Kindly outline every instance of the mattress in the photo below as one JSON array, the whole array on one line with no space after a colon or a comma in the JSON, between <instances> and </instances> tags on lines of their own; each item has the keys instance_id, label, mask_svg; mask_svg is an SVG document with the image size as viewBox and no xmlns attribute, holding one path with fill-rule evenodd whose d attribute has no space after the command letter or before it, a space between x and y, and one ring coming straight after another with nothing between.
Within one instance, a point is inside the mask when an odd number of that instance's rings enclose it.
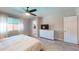
<instances>
[{"instance_id":1,"label":"mattress","mask_svg":"<svg viewBox=\"0 0 79 59\"><path fill-rule=\"evenodd\" d=\"M0 42L0 51L44 51L45 49L44 44L43 46L42 42L35 38L31 37L21 34L22 35L11 36L13 37L6 38L1 41Z\"/></svg>"}]
</instances>

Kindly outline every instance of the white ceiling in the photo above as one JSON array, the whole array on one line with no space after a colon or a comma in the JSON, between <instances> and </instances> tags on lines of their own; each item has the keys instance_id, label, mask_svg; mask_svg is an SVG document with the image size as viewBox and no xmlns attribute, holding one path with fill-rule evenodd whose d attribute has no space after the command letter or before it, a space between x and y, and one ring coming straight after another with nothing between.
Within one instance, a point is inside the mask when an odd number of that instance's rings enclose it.
<instances>
[{"instance_id":1,"label":"white ceiling","mask_svg":"<svg viewBox=\"0 0 79 59\"><path fill-rule=\"evenodd\" d=\"M33 12L39 16L43 16L54 15L62 15L67 16L73 14L71 15L75 14L75 9L77 8L71 7L33 7L29 8L31 9L35 8L39 11ZM18 16L24 13L23 7L0 7L0 12L6 13L9 14L16 16Z\"/></svg>"}]
</instances>

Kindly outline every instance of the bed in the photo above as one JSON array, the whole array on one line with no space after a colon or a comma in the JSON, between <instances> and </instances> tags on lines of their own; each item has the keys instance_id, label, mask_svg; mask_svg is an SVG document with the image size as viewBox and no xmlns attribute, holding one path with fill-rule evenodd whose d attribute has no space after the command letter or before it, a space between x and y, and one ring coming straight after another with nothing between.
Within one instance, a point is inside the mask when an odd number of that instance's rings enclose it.
<instances>
[{"instance_id":1,"label":"bed","mask_svg":"<svg viewBox=\"0 0 79 59\"><path fill-rule=\"evenodd\" d=\"M7 38L6 38L0 41L0 51L45 51L46 50L43 44L42 43L42 42L35 38L21 34L19 35L14 36Z\"/></svg>"}]
</instances>

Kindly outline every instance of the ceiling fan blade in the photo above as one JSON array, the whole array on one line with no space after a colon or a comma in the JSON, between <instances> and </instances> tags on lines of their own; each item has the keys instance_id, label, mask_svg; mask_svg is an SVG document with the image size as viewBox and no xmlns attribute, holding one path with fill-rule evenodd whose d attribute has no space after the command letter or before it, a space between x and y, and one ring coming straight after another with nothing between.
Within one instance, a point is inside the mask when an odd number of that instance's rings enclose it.
<instances>
[{"instance_id":1,"label":"ceiling fan blade","mask_svg":"<svg viewBox=\"0 0 79 59\"><path fill-rule=\"evenodd\" d=\"M38 15L31 13L30 12L31 15L36 16Z\"/></svg>"},{"instance_id":2,"label":"ceiling fan blade","mask_svg":"<svg viewBox=\"0 0 79 59\"><path fill-rule=\"evenodd\" d=\"M36 9L31 9L33 10L29 10L29 12L34 12L38 10Z\"/></svg>"}]
</instances>

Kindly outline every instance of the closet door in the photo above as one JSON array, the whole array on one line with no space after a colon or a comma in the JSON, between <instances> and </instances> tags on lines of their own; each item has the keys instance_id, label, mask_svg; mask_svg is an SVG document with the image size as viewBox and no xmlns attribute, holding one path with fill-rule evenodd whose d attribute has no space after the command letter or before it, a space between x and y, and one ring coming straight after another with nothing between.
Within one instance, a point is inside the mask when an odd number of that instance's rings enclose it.
<instances>
[{"instance_id":1,"label":"closet door","mask_svg":"<svg viewBox=\"0 0 79 59\"><path fill-rule=\"evenodd\" d=\"M64 17L64 42L74 43L77 44L77 16L74 16L70 17Z\"/></svg>"}]
</instances>

